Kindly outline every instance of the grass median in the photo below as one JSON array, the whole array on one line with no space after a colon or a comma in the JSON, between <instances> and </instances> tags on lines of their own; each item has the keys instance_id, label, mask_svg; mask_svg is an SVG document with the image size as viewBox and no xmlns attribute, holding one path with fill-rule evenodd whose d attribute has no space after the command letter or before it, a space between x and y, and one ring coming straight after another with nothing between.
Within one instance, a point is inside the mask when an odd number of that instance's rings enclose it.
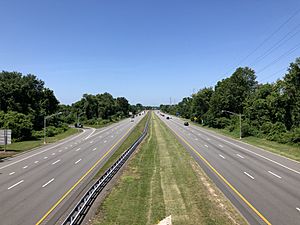
<instances>
[{"instance_id":1,"label":"grass median","mask_svg":"<svg viewBox=\"0 0 300 225\"><path fill-rule=\"evenodd\" d=\"M167 216L171 215L173 224L183 224L187 225L204 224L224 224L247 224L231 204L216 187L205 174L195 161L178 141L174 135L156 116L152 114L148 137L133 157L117 184L101 205L98 214L93 221L93 225L124 224L154 225Z\"/></svg>"}]
</instances>

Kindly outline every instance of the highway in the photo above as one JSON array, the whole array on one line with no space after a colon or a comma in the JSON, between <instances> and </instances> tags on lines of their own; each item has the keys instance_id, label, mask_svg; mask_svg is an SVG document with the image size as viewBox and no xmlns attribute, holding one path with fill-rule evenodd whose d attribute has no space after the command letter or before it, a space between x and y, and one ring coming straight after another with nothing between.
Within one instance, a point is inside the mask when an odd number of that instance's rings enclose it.
<instances>
[{"instance_id":1,"label":"highway","mask_svg":"<svg viewBox=\"0 0 300 225\"><path fill-rule=\"evenodd\" d=\"M165 124L175 133L179 140L187 149L208 175L248 221L251 224L300 225L300 163L233 139L194 125L186 126L183 125L183 120L172 116L169 120L164 117L158 115Z\"/></svg>"},{"instance_id":2,"label":"highway","mask_svg":"<svg viewBox=\"0 0 300 225\"><path fill-rule=\"evenodd\" d=\"M80 133L57 143L48 145L4 161L0 162L0 225L55 224L65 211L74 201L82 191L90 180L122 142L143 116L139 116L131 123L129 118L102 129L85 129Z\"/></svg>"}]
</instances>

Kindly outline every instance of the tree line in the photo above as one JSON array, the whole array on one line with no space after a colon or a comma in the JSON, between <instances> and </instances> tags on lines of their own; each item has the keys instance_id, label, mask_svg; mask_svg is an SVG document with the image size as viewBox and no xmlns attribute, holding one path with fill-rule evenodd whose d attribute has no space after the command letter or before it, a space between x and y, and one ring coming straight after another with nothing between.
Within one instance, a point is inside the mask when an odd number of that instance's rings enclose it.
<instances>
[{"instance_id":1,"label":"tree line","mask_svg":"<svg viewBox=\"0 0 300 225\"><path fill-rule=\"evenodd\" d=\"M80 121L87 124L99 124L122 119L129 116L129 112L136 113L145 109L141 104L134 105L130 105L127 99L123 97L114 98L111 94L107 93L93 95L89 94L84 94L80 100L70 105L66 105L60 104L52 90L46 87L44 82L32 74L24 75L18 72L12 72L2 71L0 74L0 128L12 129L12 136L15 141L27 140L41 137L43 135L44 117L60 112L60 115L47 120L47 135L52 136L68 129L68 124L74 124L80 117Z\"/></svg>"},{"instance_id":2,"label":"tree line","mask_svg":"<svg viewBox=\"0 0 300 225\"><path fill-rule=\"evenodd\" d=\"M292 62L283 78L273 83L260 84L256 79L255 71L249 67L237 68L231 76L218 82L214 87L206 87L189 97L182 98L182 101L174 105L161 105L160 109L164 112L180 116L202 124L206 126L228 130L236 133L239 129L238 117L230 112L237 114L242 114L242 133L243 137L250 136L255 136L282 143L291 143L300 144L300 58L296 58L295 62Z\"/></svg>"}]
</instances>

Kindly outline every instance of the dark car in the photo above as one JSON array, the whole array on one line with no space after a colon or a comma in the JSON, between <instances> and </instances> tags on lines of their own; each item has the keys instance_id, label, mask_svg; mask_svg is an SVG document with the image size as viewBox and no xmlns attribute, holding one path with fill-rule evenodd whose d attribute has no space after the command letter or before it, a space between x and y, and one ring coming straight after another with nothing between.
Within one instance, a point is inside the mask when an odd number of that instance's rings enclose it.
<instances>
[{"instance_id":1,"label":"dark car","mask_svg":"<svg viewBox=\"0 0 300 225\"><path fill-rule=\"evenodd\" d=\"M83 128L83 125L80 123L75 123L75 128Z\"/></svg>"},{"instance_id":2,"label":"dark car","mask_svg":"<svg viewBox=\"0 0 300 225\"><path fill-rule=\"evenodd\" d=\"M170 119L171 118L167 116L166 119Z\"/></svg>"},{"instance_id":3,"label":"dark car","mask_svg":"<svg viewBox=\"0 0 300 225\"><path fill-rule=\"evenodd\" d=\"M184 122L184 126L189 126L189 123L188 122Z\"/></svg>"}]
</instances>

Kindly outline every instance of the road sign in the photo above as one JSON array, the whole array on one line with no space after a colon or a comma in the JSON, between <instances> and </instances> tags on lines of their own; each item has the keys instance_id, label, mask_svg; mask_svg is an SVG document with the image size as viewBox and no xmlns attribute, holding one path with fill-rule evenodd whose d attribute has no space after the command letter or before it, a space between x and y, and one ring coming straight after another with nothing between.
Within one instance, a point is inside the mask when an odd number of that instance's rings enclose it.
<instances>
[{"instance_id":1,"label":"road sign","mask_svg":"<svg viewBox=\"0 0 300 225\"><path fill-rule=\"evenodd\" d=\"M10 129L0 129L0 145L6 145L11 144L11 133L12 133Z\"/></svg>"}]
</instances>

